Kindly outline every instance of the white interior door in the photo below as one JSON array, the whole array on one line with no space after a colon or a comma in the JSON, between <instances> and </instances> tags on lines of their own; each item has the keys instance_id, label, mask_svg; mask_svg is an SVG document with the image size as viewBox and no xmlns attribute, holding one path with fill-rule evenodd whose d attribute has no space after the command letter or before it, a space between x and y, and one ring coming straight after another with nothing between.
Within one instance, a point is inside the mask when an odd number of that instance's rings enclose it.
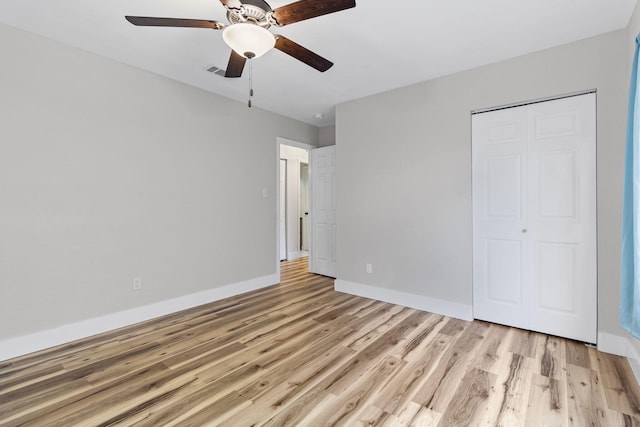
<instances>
[{"instance_id":1,"label":"white interior door","mask_svg":"<svg viewBox=\"0 0 640 427\"><path fill-rule=\"evenodd\" d=\"M311 174L310 184L311 226L312 235L309 268L311 272L332 277L336 276L336 226L335 191L336 147L330 146L311 150L309 169Z\"/></svg>"},{"instance_id":2,"label":"white interior door","mask_svg":"<svg viewBox=\"0 0 640 427\"><path fill-rule=\"evenodd\" d=\"M474 317L481 319L593 343L597 340L596 204L596 111L595 94L587 94L473 115L472 119L474 250Z\"/></svg>"}]
</instances>

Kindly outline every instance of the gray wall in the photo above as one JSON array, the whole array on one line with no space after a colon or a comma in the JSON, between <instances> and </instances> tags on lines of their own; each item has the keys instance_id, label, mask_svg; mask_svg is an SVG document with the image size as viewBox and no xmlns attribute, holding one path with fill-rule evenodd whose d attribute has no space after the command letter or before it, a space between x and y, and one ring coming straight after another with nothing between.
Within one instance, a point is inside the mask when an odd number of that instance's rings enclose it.
<instances>
[{"instance_id":1,"label":"gray wall","mask_svg":"<svg viewBox=\"0 0 640 427\"><path fill-rule=\"evenodd\" d=\"M338 279L469 305L472 305L472 232L470 112L477 109L595 88L598 92L598 233L599 330L622 336L618 323L619 263L621 194L627 79L627 32L623 30L475 69L339 105L337 109L337 221ZM365 274L365 263L373 263L373 274Z\"/></svg>"},{"instance_id":2,"label":"gray wall","mask_svg":"<svg viewBox=\"0 0 640 427\"><path fill-rule=\"evenodd\" d=\"M182 84L8 27L0 24L0 50L3 56L0 72L0 283L0 340L162 300L276 273L276 136L317 145L318 128L254 108ZM143 290L132 292L132 278L143 278ZM262 189L267 187L269 196L262 198Z\"/></svg>"}]
</instances>

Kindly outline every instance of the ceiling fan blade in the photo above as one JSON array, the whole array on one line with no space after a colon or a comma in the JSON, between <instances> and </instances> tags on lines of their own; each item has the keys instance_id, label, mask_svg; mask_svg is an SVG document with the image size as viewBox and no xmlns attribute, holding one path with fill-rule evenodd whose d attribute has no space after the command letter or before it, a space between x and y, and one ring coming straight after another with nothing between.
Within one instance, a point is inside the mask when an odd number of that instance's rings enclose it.
<instances>
[{"instance_id":1,"label":"ceiling fan blade","mask_svg":"<svg viewBox=\"0 0 640 427\"><path fill-rule=\"evenodd\" d=\"M233 50L232 49L230 57L225 74L225 77L230 77L232 78L237 77L241 77L246 61L246 58L240 55Z\"/></svg>"},{"instance_id":2,"label":"ceiling fan blade","mask_svg":"<svg viewBox=\"0 0 640 427\"><path fill-rule=\"evenodd\" d=\"M273 16L280 25L286 25L308 19L332 13L351 8L356 6L355 0L302 0L277 8L273 12Z\"/></svg>"},{"instance_id":3,"label":"ceiling fan blade","mask_svg":"<svg viewBox=\"0 0 640 427\"><path fill-rule=\"evenodd\" d=\"M125 16L126 20L137 26L149 26L172 27L184 27L201 28L222 29L226 26L219 22L215 21L192 19L165 18L153 17L129 16Z\"/></svg>"},{"instance_id":4,"label":"ceiling fan blade","mask_svg":"<svg viewBox=\"0 0 640 427\"><path fill-rule=\"evenodd\" d=\"M322 72L326 71L333 66L333 63L298 44L280 35L275 35L276 41L275 48Z\"/></svg>"}]
</instances>

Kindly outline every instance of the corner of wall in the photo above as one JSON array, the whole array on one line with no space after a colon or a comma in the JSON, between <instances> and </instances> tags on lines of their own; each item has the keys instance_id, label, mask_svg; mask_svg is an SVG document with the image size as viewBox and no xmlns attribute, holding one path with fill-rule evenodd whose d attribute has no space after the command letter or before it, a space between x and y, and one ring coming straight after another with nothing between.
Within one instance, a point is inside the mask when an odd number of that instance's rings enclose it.
<instances>
[{"instance_id":1,"label":"corner of wall","mask_svg":"<svg viewBox=\"0 0 640 427\"><path fill-rule=\"evenodd\" d=\"M327 146L336 145L336 125L331 125L333 126L328 126L319 128L318 131L319 143L319 147L323 147Z\"/></svg>"}]
</instances>

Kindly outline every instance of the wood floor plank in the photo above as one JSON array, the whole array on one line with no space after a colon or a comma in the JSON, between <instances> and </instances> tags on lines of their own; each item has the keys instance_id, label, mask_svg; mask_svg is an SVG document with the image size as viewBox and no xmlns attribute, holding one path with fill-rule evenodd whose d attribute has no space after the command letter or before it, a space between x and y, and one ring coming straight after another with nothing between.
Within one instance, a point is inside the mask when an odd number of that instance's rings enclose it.
<instances>
[{"instance_id":1,"label":"wood floor plank","mask_svg":"<svg viewBox=\"0 0 640 427\"><path fill-rule=\"evenodd\" d=\"M492 373L498 374L498 370L503 369L502 366L504 358L507 357L511 359L511 353L507 354L507 351L510 346L513 336L512 329L501 325L491 324L482 343L479 347L476 355L471 361L470 366L479 369Z\"/></svg>"},{"instance_id":2,"label":"wood floor plank","mask_svg":"<svg viewBox=\"0 0 640 427\"><path fill-rule=\"evenodd\" d=\"M285 375L280 371L272 372L272 376L287 378L274 384L262 394L252 399L253 404L244 412L225 421L221 426L253 425L273 417L279 412L293 404L294 406L298 398L309 391L329 375L337 364L353 355L354 351L341 346L326 347L324 354L312 353L310 360L289 376ZM324 385L318 388L324 393ZM281 368L288 369L288 363ZM269 381L268 377L264 380Z\"/></svg>"},{"instance_id":3,"label":"wood floor plank","mask_svg":"<svg viewBox=\"0 0 640 427\"><path fill-rule=\"evenodd\" d=\"M274 365L250 384L237 391L242 394L247 396L251 395L252 404L251 411L255 413L249 416L243 414L242 421L255 417L257 412L262 408L262 413L271 417L275 411L286 405L295 395L326 376L337 363L348 358L354 351L337 344L352 332L344 328L304 350L299 352L283 361ZM233 426L235 421L231 419L228 424ZM257 418L256 422L266 418ZM238 421L241 426L245 424Z\"/></svg>"},{"instance_id":4,"label":"wood floor plank","mask_svg":"<svg viewBox=\"0 0 640 427\"><path fill-rule=\"evenodd\" d=\"M535 332L522 330L521 329L511 328L513 335L510 351L525 357L531 358L535 358L539 340L545 337Z\"/></svg>"},{"instance_id":5,"label":"wood floor plank","mask_svg":"<svg viewBox=\"0 0 640 427\"><path fill-rule=\"evenodd\" d=\"M586 368L591 370L591 363L588 348L584 344L568 340L566 342L566 361L567 365L571 364L572 365Z\"/></svg>"},{"instance_id":6,"label":"wood floor plank","mask_svg":"<svg viewBox=\"0 0 640 427\"><path fill-rule=\"evenodd\" d=\"M364 331L353 342L349 344L349 347L357 351L364 348L379 337L396 324L411 314L413 310L402 307L386 304L368 315L350 323L354 329Z\"/></svg>"},{"instance_id":7,"label":"wood floor plank","mask_svg":"<svg viewBox=\"0 0 640 427\"><path fill-rule=\"evenodd\" d=\"M22 413L21 417L13 421L18 425L31 425L63 426L76 425L86 421L90 418L100 416L104 410L115 407L124 410L120 405L128 405L132 397L144 396L149 390L149 385L153 384L156 390L164 385L171 384L175 381L193 381L193 376L182 377L181 373L171 373L163 364L156 364L133 373L129 376L99 388L87 388L79 389L69 386L68 391L61 393L64 400L55 400L48 406L40 406L38 411ZM96 406L96 402L100 402L100 406Z\"/></svg>"},{"instance_id":8,"label":"wood floor plank","mask_svg":"<svg viewBox=\"0 0 640 427\"><path fill-rule=\"evenodd\" d=\"M318 425L381 426L491 425L496 426L640 426L640 389L626 360L568 340L479 321L470 322L333 291L333 279L307 273L305 258L281 264L282 283L10 360L0 362L0 426L207 426L314 426Z\"/></svg>"},{"instance_id":9,"label":"wood floor plank","mask_svg":"<svg viewBox=\"0 0 640 427\"><path fill-rule=\"evenodd\" d=\"M354 425L366 407L375 397L377 392L388 382L389 378L396 374L402 367L406 363L392 356L386 356L375 365L365 374L347 388L344 392L339 395L332 405L324 408L324 410L316 412L313 417L308 419L310 425L326 425L347 426Z\"/></svg>"},{"instance_id":10,"label":"wood floor plank","mask_svg":"<svg viewBox=\"0 0 640 427\"><path fill-rule=\"evenodd\" d=\"M529 427L550 426L568 426L568 416L566 383L533 372L527 410L525 421L525 426Z\"/></svg>"},{"instance_id":11,"label":"wood floor plank","mask_svg":"<svg viewBox=\"0 0 640 427\"><path fill-rule=\"evenodd\" d=\"M438 425L441 426L464 426L477 425L480 421L483 406L486 405L489 398L489 392L495 382L496 376L485 371L475 368L468 371L462 379L449 405L448 404Z\"/></svg>"},{"instance_id":12,"label":"wood floor plank","mask_svg":"<svg viewBox=\"0 0 640 427\"><path fill-rule=\"evenodd\" d=\"M428 347L425 347L421 357L410 361L402 372L395 376L380 392L374 403L378 407L388 413L396 415L411 403L418 390L422 387L427 380L454 338L449 335L442 335L440 334L431 340Z\"/></svg>"},{"instance_id":13,"label":"wood floor plank","mask_svg":"<svg viewBox=\"0 0 640 427\"><path fill-rule=\"evenodd\" d=\"M619 415L608 409L602 396L601 383L598 372L589 369L571 364L567 364L567 384L569 424L577 426L609 426L616 425L620 420Z\"/></svg>"},{"instance_id":14,"label":"wood floor plank","mask_svg":"<svg viewBox=\"0 0 640 427\"><path fill-rule=\"evenodd\" d=\"M345 391L348 387L368 370L368 368L380 358L384 356L386 352L394 347L398 341L420 325L420 323L430 314L418 311L414 311L411 314L366 347L357 353L346 366L342 367L336 374L328 386L327 390L336 395L340 394Z\"/></svg>"},{"instance_id":15,"label":"wood floor plank","mask_svg":"<svg viewBox=\"0 0 640 427\"><path fill-rule=\"evenodd\" d=\"M421 407L420 409L411 420L408 425L412 427L431 427L440 425L440 421L442 418L442 414L431 409L425 407Z\"/></svg>"},{"instance_id":16,"label":"wood floor plank","mask_svg":"<svg viewBox=\"0 0 640 427\"><path fill-rule=\"evenodd\" d=\"M492 425L517 427L524 425L531 386L532 372L534 365L532 360L519 354L508 352L501 360L501 365L497 371L495 386L489 390L489 401L484 412L480 418L478 425L488 426Z\"/></svg>"},{"instance_id":17,"label":"wood floor plank","mask_svg":"<svg viewBox=\"0 0 640 427\"><path fill-rule=\"evenodd\" d=\"M468 361L473 357L475 349L483 339L482 333L488 328L488 324L481 322L475 322L468 325L464 331L460 336L442 357L426 382L416 394L412 400L417 403L435 411L439 413L444 413L457 389L459 382L467 370Z\"/></svg>"},{"instance_id":18,"label":"wood floor plank","mask_svg":"<svg viewBox=\"0 0 640 427\"><path fill-rule=\"evenodd\" d=\"M385 418L390 415L380 409L372 405L368 405L370 406L365 407L361 414L359 422L356 424L366 426L379 426L383 425Z\"/></svg>"},{"instance_id":19,"label":"wood floor plank","mask_svg":"<svg viewBox=\"0 0 640 427\"><path fill-rule=\"evenodd\" d=\"M393 352L390 353L403 360L410 360L416 358L421 358L423 355L422 348L430 343L432 339L438 334L443 325L443 316L432 315L423 321L421 325L408 335L402 338L392 351Z\"/></svg>"},{"instance_id":20,"label":"wood floor plank","mask_svg":"<svg viewBox=\"0 0 640 427\"><path fill-rule=\"evenodd\" d=\"M539 346L535 359L539 361L539 372L541 375L560 380L565 380L566 358L566 344L567 340L552 336L547 336L543 339L539 340Z\"/></svg>"},{"instance_id":21,"label":"wood floor plank","mask_svg":"<svg viewBox=\"0 0 640 427\"><path fill-rule=\"evenodd\" d=\"M459 319L449 318L451 319L447 319L447 322L440 332L445 335L458 336L464 331L467 326L470 323Z\"/></svg>"},{"instance_id":22,"label":"wood floor plank","mask_svg":"<svg viewBox=\"0 0 640 427\"><path fill-rule=\"evenodd\" d=\"M302 395L297 399L260 425L264 427L289 426L304 425L302 422L309 414L319 406L319 402L328 402L328 404L336 399L334 395L328 392L322 387L315 387Z\"/></svg>"}]
</instances>

